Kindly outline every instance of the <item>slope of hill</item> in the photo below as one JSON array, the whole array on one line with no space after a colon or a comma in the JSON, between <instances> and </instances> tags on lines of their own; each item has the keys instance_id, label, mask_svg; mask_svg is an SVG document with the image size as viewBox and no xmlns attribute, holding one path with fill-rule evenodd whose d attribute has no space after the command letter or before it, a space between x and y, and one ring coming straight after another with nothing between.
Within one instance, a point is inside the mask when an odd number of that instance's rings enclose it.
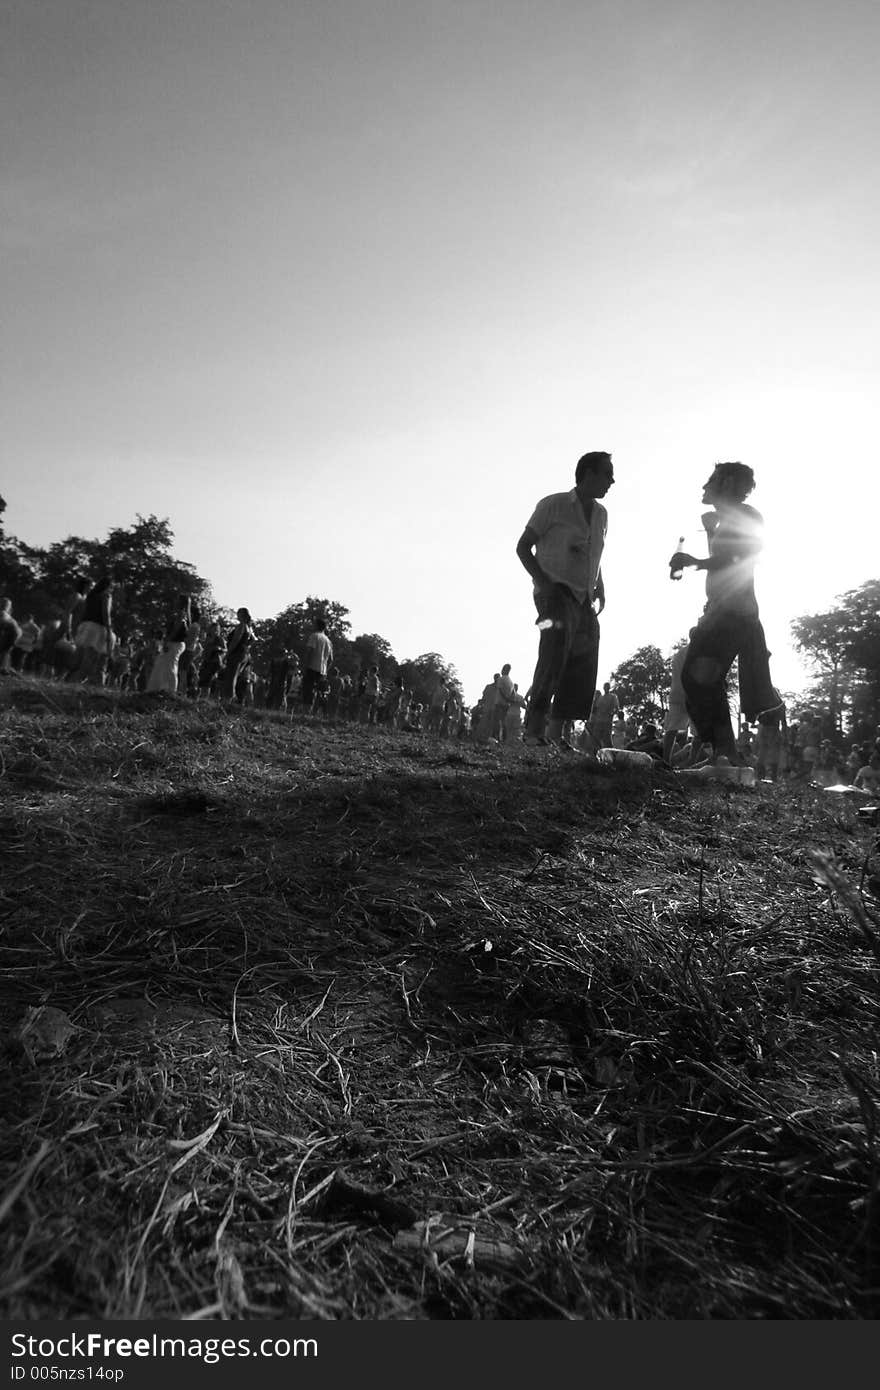
<instances>
[{"instance_id":1,"label":"slope of hill","mask_svg":"<svg viewBox=\"0 0 880 1390\"><path fill-rule=\"evenodd\" d=\"M3 971L2 1310L6 1318L850 1318L878 1316L878 913L866 885L876 869L877 833L849 801L809 789L680 787L669 775L629 779L521 750L486 748L170 699L7 679L0 690Z\"/></svg>"}]
</instances>

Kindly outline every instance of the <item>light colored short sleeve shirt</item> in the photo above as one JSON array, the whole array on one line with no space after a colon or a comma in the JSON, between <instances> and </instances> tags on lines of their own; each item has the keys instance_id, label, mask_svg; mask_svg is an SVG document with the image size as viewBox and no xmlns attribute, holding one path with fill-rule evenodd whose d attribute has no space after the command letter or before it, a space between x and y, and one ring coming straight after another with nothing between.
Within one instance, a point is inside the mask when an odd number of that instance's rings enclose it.
<instances>
[{"instance_id":1,"label":"light colored short sleeve shirt","mask_svg":"<svg viewBox=\"0 0 880 1390\"><path fill-rule=\"evenodd\" d=\"M527 525L537 536L536 557L539 566L550 579L569 588L580 603L593 598L599 572L607 527L607 511L598 500L594 500L591 522L587 520L575 488L568 492L549 495L539 501Z\"/></svg>"},{"instance_id":2,"label":"light colored short sleeve shirt","mask_svg":"<svg viewBox=\"0 0 880 1390\"><path fill-rule=\"evenodd\" d=\"M324 632L314 631L307 641L307 664L308 668L319 672L324 677L333 658L333 650L331 642Z\"/></svg>"}]
</instances>

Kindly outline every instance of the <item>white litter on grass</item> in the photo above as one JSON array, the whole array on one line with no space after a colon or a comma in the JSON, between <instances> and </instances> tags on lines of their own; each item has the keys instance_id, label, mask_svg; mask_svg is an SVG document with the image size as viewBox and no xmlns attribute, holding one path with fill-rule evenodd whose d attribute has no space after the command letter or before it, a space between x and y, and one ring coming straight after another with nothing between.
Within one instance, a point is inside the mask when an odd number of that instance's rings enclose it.
<instances>
[{"instance_id":1,"label":"white litter on grass","mask_svg":"<svg viewBox=\"0 0 880 1390\"><path fill-rule=\"evenodd\" d=\"M635 750L608 748L601 748L598 752L597 756L600 762L606 765L620 768L627 767L639 767L648 768L652 767L654 761L649 754Z\"/></svg>"}]
</instances>

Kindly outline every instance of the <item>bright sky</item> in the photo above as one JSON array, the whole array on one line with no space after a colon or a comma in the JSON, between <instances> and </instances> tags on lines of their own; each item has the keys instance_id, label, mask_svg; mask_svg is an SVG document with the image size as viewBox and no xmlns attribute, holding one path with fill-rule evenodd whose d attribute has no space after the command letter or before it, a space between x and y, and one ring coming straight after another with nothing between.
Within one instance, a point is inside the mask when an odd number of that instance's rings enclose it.
<instances>
[{"instance_id":1,"label":"bright sky","mask_svg":"<svg viewBox=\"0 0 880 1390\"><path fill-rule=\"evenodd\" d=\"M663 0L46 0L0 0L3 492L8 530L34 545L131 524L137 512L170 517L177 553L211 581L218 601L265 618L312 592L350 607L353 632L380 631L401 659L436 649L457 667L471 701L506 659L523 690L531 680L537 641L528 579L513 550L538 497L572 487L575 461L587 449L611 450L618 480L610 494L600 678L646 641L668 650L700 612L702 576L670 584L666 562L680 535L698 547L702 486L717 459L741 459L754 467L768 536L757 583L777 681L789 690L802 682L787 641L789 620L878 575L880 380L879 8L873 0Z\"/></svg>"}]
</instances>

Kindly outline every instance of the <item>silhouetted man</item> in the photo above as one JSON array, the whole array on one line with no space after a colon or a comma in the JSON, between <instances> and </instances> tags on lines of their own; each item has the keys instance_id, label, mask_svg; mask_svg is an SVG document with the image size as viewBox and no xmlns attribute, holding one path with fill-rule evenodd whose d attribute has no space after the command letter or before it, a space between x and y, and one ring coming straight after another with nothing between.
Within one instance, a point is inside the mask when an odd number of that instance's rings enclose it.
<instances>
[{"instance_id":1,"label":"silhouetted man","mask_svg":"<svg viewBox=\"0 0 880 1390\"><path fill-rule=\"evenodd\" d=\"M301 688L302 702L308 712L313 712L318 695L324 691L326 675L334 656L332 644L326 633L326 622L322 617L316 620L314 629L307 639L305 663Z\"/></svg>"},{"instance_id":2,"label":"silhouetted man","mask_svg":"<svg viewBox=\"0 0 880 1390\"><path fill-rule=\"evenodd\" d=\"M525 723L524 742L531 745L550 744L574 751L563 735L563 726L569 721L589 719L596 686L600 632L597 615L606 605L601 563L607 527L607 511L598 499L604 497L615 480L611 457L607 452L588 452L578 460L573 490L543 497L538 503L516 546L517 555L532 579L541 635Z\"/></svg>"},{"instance_id":3,"label":"silhouetted man","mask_svg":"<svg viewBox=\"0 0 880 1390\"><path fill-rule=\"evenodd\" d=\"M595 695L592 707L590 721L590 728L597 745L601 747L609 747L611 743L611 737L614 718L620 711L619 701L615 693L611 689L610 682L605 682L602 692Z\"/></svg>"}]
</instances>

